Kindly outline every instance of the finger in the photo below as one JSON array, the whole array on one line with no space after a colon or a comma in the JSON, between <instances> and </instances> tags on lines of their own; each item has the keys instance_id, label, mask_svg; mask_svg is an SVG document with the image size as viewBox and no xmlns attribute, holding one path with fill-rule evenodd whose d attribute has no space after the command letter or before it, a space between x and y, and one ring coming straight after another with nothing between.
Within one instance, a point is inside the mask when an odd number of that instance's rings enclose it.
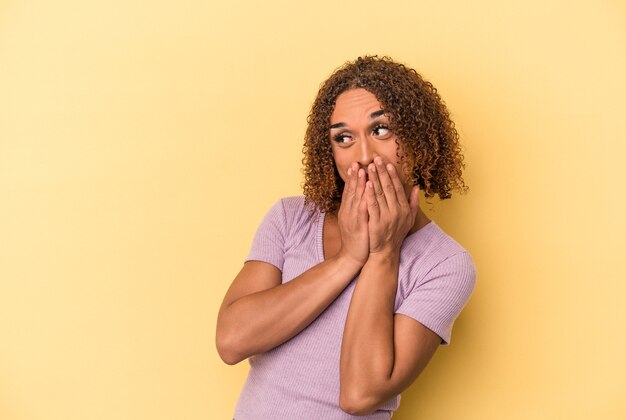
<instances>
[{"instance_id":1,"label":"finger","mask_svg":"<svg viewBox=\"0 0 626 420\"><path fill-rule=\"evenodd\" d=\"M352 169L348 167L346 179L344 183L344 187L342 193L342 202L345 201L346 197L348 196L349 184L350 178L352 173Z\"/></svg>"},{"instance_id":2,"label":"finger","mask_svg":"<svg viewBox=\"0 0 626 420\"><path fill-rule=\"evenodd\" d=\"M368 214L369 214L369 221L378 222L380 217L380 209L378 201L377 201L374 189L373 183L370 179L366 184L366 190L365 194L366 198Z\"/></svg>"},{"instance_id":3,"label":"finger","mask_svg":"<svg viewBox=\"0 0 626 420\"><path fill-rule=\"evenodd\" d=\"M364 199L359 202L358 207L357 221L359 225L368 223L368 217L369 219L367 201Z\"/></svg>"},{"instance_id":4,"label":"finger","mask_svg":"<svg viewBox=\"0 0 626 420\"><path fill-rule=\"evenodd\" d=\"M347 212L351 207L356 189L356 181L355 164L353 163L348 169L347 174L347 178L344 184L344 188L342 196L342 204Z\"/></svg>"},{"instance_id":5,"label":"finger","mask_svg":"<svg viewBox=\"0 0 626 420\"><path fill-rule=\"evenodd\" d=\"M363 195L365 191L366 178L365 174L365 170L361 169L358 169L357 176L357 182L356 191L354 197L354 204L357 205L363 199Z\"/></svg>"},{"instance_id":6,"label":"finger","mask_svg":"<svg viewBox=\"0 0 626 420\"><path fill-rule=\"evenodd\" d=\"M372 183L372 185L374 192L375 198L378 202L381 211L384 211L388 209L388 205L377 171L376 165L373 163L368 166L369 178Z\"/></svg>"},{"instance_id":7,"label":"finger","mask_svg":"<svg viewBox=\"0 0 626 420\"><path fill-rule=\"evenodd\" d=\"M388 172L383 161L381 157L376 157L375 162L381 185L386 198L387 203L390 209L397 208L397 198L395 193L395 189L392 182Z\"/></svg>"},{"instance_id":8,"label":"finger","mask_svg":"<svg viewBox=\"0 0 626 420\"><path fill-rule=\"evenodd\" d=\"M408 202L404 188L400 180L398 175L397 170L390 162L386 166L387 171L390 177L392 183L394 187L395 192L399 205L404 208L409 206L409 202Z\"/></svg>"}]
</instances>

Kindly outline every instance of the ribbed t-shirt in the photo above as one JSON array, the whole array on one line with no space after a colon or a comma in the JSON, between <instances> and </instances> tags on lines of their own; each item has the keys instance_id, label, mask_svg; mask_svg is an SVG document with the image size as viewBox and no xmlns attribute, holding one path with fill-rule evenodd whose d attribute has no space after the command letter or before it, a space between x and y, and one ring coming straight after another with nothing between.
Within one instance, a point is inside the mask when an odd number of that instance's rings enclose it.
<instances>
[{"instance_id":1,"label":"ribbed t-shirt","mask_svg":"<svg viewBox=\"0 0 626 420\"><path fill-rule=\"evenodd\" d=\"M332 420L357 419L368 420L389 419L399 406L400 396L392 398L372 414L365 416L352 416L339 408L339 365L341 345L346 318L357 276L329 306L313 322L294 337L271 350L249 358L250 370L237 404L234 416L236 420ZM475 286L476 270L470 254L440 228L433 220L406 238L401 248L398 283L394 312L413 318L440 336L444 346L449 344L454 321L468 300ZM282 283L288 282L312 267L324 261L322 236L325 213L305 207L304 196L282 198L270 209L256 232L247 260L263 261L276 266L282 273Z\"/></svg>"}]
</instances>

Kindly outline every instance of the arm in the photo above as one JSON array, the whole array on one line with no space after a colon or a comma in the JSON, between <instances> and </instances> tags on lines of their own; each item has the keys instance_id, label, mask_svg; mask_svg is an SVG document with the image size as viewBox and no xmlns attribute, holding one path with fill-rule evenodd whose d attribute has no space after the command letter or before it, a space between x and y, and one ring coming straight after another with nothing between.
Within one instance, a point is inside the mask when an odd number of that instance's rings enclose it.
<instances>
[{"instance_id":1,"label":"arm","mask_svg":"<svg viewBox=\"0 0 626 420\"><path fill-rule=\"evenodd\" d=\"M382 255L370 257L362 271L353 295L344 333L341 357L341 380L340 405L344 411L357 416L370 413L411 385L427 364L442 341L439 336L412 318L400 314L394 315L394 306L397 284L398 258L393 256L387 257Z\"/></svg>"},{"instance_id":2,"label":"arm","mask_svg":"<svg viewBox=\"0 0 626 420\"><path fill-rule=\"evenodd\" d=\"M342 345L340 367L340 406L346 412L359 415L370 413L392 397L400 393L410 385L424 368L441 342L439 336L418 322L404 315L394 315L394 306L397 287L400 250L402 242L412 226L417 212L417 188L412 189L410 203L406 198L403 188L393 167L386 168L377 157L377 166L370 165L366 196L368 204L370 241L370 254L357 283L348 312Z\"/></svg>"},{"instance_id":3,"label":"arm","mask_svg":"<svg viewBox=\"0 0 626 420\"><path fill-rule=\"evenodd\" d=\"M234 364L252 355L268 351L295 336L318 317L354 278L363 265L368 255L367 209L363 195L365 188L365 171L352 170L343 192L341 208L338 215L342 244L338 255L315 266L285 284L281 284L281 271L269 263L257 261L247 262L237 276L226 294L218 315L216 338L216 345L221 358L228 364Z\"/></svg>"},{"instance_id":4,"label":"arm","mask_svg":"<svg viewBox=\"0 0 626 420\"><path fill-rule=\"evenodd\" d=\"M258 261L247 262L234 280L225 297L218 316L216 340L218 352L223 360L229 364L236 364L252 355L268 351L293 337L318 317L349 283L359 271L360 267L345 257L337 256L313 267L286 284L281 284L281 272L271 264Z\"/></svg>"}]
</instances>

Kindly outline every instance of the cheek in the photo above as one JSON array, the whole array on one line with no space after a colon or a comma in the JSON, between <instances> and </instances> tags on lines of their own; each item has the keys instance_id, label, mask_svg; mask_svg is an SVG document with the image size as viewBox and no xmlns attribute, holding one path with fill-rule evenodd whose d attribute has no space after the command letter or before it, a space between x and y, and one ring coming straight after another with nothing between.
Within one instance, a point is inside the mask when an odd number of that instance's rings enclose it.
<instances>
[{"instance_id":1,"label":"cheek","mask_svg":"<svg viewBox=\"0 0 626 420\"><path fill-rule=\"evenodd\" d=\"M410 163L404 163L407 164L409 169L409 174L405 173L402 162L399 162L398 166L398 171L399 177L403 185L408 186L413 186L413 175L411 171L412 171L413 165Z\"/></svg>"},{"instance_id":2,"label":"cheek","mask_svg":"<svg viewBox=\"0 0 626 420\"><path fill-rule=\"evenodd\" d=\"M401 165L400 164L396 167L398 167L398 175L400 180L403 185L408 185L407 181L407 177L405 176L404 171Z\"/></svg>"},{"instance_id":3,"label":"cheek","mask_svg":"<svg viewBox=\"0 0 626 420\"><path fill-rule=\"evenodd\" d=\"M344 182L346 178L348 169L350 164L349 159L346 159L344 155L343 157L340 149L337 151L334 147L332 152L333 158L335 166L339 175Z\"/></svg>"},{"instance_id":4,"label":"cheek","mask_svg":"<svg viewBox=\"0 0 626 420\"><path fill-rule=\"evenodd\" d=\"M403 185L407 185L407 179L410 179L405 173L402 159L395 156L393 156L393 161L396 168L398 177Z\"/></svg>"},{"instance_id":5,"label":"cheek","mask_svg":"<svg viewBox=\"0 0 626 420\"><path fill-rule=\"evenodd\" d=\"M407 183L407 177L405 174L403 166L403 155L402 148L396 145L391 152L389 157L389 161L394 163L397 170L398 176L402 183L406 185Z\"/></svg>"},{"instance_id":6,"label":"cheek","mask_svg":"<svg viewBox=\"0 0 626 420\"><path fill-rule=\"evenodd\" d=\"M337 166L337 171L339 175L339 176L344 182L345 184L346 180L346 172L341 169L338 167Z\"/></svg>"}]
</instances>

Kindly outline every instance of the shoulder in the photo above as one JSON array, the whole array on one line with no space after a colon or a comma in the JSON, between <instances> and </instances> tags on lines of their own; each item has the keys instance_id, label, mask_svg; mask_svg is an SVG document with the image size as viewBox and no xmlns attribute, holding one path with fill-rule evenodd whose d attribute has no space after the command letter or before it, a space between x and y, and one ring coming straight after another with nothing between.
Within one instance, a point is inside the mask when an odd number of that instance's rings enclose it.
<instances>
[{"instance_id":1,"label":"shoulder","mask_svg":"<svg viewBox=\"0 0 626 420\"><path fill-rule=\"evenodd\" d=\"M305 196L288 196L279 199L274 205L273 208L274 212L279 213L283 219L289 230L297 230L302 227L317 222L319 218L320 212L314 204L310 203L306 203Z\"/></svg>"},{"instance_id":2,"label":"shoulder","mask_svg":"<svg viewBox=\"0 0 626 420\"><path fill-rule=\"evenodd\" d=\"M470 254L463 246L440 228L435 222L431 222L414 234L409 236L403 245L399 278L399 291L396 302L396 312L406 315L418 321L439 335L444 346L450 342L451 332L454 321L469 299L475 287L476 281L476 272L474 263Z\"/></svg>"},{"instance_id":3,"label":"shoulder","mask_svg":"<svg viewBox=\"0 0 626 420\"><path fill-rule=\"evenodd\" d=\"M476 272L475 264L471 255L462 245L449 235L435 222L431 221L428 225L408 237L403 245L402 254L407 271L413 273L411 277L426 280L432 272L449 271L458 273L467 283L474 283Z\"/></svg>"},{"instance_id":4,"label":"shoulder","mask_svg":"<svg viewBox=\"0 0 626 420\"><path fill-rule=\"evenodd\" d=\"M283 197L277 201L282 205L286 212L290 213L290 214L302 212L305 208L305 196L289 196Z\"/></svg>"},{"instance_id":5,"label":"shoulder","mask_svg":"<svg viewBox=\"0 0 626 420\"><path fill-rule=\"evenodd\" d=\"M416 257L428 257L433 260L440 261L457 254L467 253L467 250L459 243L442 229L435 221L432 221L416 232L408 236L403 244L403 251L407 257L411 256Z\"/></svg>"}]
</instances>

